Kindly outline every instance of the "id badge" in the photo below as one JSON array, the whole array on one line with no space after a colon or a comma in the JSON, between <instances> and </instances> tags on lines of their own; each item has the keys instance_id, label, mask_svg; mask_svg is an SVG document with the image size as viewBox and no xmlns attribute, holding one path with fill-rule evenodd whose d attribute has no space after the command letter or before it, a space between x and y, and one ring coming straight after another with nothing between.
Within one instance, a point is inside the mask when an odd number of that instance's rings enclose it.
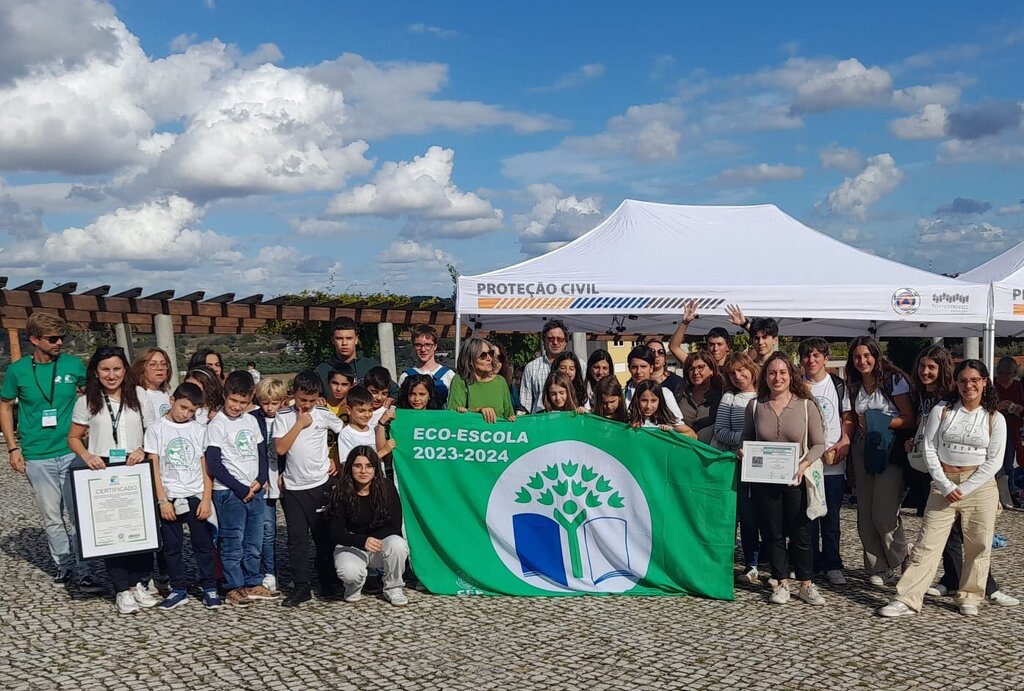
<instances>
[{"instance_id":1,"label":"id badge","mask_svg":"<svg viewBox=\"0 0 1024 691\"><path fill-rule=\"evenodd\" d=\"M58 421L58 413L57 409L51 409L53 408L43 410L42 415L42 421L41 426L44 428L53 428L57 427Z\"/></svg>"},{"instance_id":2,"label":"id badge","mask_svg":"<svg viewBox=\"0 0 1024 691\"><path fill-rule=\"evenodd\" d=\"M127 453L125 449L111 449L109 452L109 460L110 464L122 464L126 463L127 457Z\"/></svg>"}]
</instances>

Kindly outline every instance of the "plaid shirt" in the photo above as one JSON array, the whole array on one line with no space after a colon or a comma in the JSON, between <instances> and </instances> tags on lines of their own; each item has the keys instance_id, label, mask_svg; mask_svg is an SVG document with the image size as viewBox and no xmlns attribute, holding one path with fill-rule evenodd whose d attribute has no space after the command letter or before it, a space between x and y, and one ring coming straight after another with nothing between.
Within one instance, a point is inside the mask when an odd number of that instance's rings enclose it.
<instances>
[{"instance_id":1,"label":"plaid shirt","mask_svg":"<svg viewBox=\"0 0 1024 691\"><path fill-rule=\"evenodd\" d=\"M551 369L551 364L545 355L541 356L531 361L525 366L520 389L520 401L521 407L530 413L535 413L543 410L543 387Z\"/></svg>"}]
</instances>

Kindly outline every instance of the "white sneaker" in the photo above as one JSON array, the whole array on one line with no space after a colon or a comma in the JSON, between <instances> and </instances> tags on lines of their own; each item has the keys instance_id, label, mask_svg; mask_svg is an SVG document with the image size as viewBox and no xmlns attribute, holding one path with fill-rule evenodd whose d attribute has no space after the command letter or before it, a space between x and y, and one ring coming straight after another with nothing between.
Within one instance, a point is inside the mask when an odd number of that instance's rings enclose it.
<instances>
[{"instance_id":1,"label":"white sneaker","mask_svg":"<svg viewBox=\"0 0 1024 691\"><path fill-rule=\"evenodd\" d=\"M806 603L812 605L819 606L825 604L825 600L821 595L813 583L810 583L805 586L803 584L798 591L798 597Z\"/></svg>"},{"instance_id":2,"label":"white sneaker","mask_svg":"<svg viewBox=\"0 0 1024 691\"><path fill-rule=\"evenodd\" d=\"M1002 606L1016 606L1020 604L1020 600L999 591L997 591L988 596L988 600L993 603Z\"/></svg>"},{"instance_id":3,"label":"white sneaker","mask_svg":"<svg viewBox=\"0 0 1024 691\"><path fill-rule=\"evenodd\" d=\"M752 585L760 585L760 575L756 566L754 566L744 573L742 577L742 580Z\"/></svg>"},{"instance_id":4,"label":"white sneaker","mask_svg":"<svg viewBox=\"0 0 1024 691\"><path fill-rule=\"evenodd\" d=\"M902 602L898 601L892 601L878 610L878 614L883 617L890 618L916 614L915 611Z\"/></svg>"},{"instance_id":5,"label":"white sneaker","mask_svg":"<svg viewBox=\"0 0 1024 691\"><path fill-rule=\"evenodd\" d=\"M384 590L383 596L386 601L395 606L403 606L407 605L409 601L402 588L393 588Z\"/></svg>"},{"instance_id":6,"label":"white sneaker","mask_svg":"<svg viewBox=\"0 0 1024 691\"><path fill-rule=\"evenodd\" d=\"M959 608L960 613L965 616L979 616L979 608L977 605L967 604L962 604Z\"/></svg>"},{"instance_id":7,"label":"white sneaker","mask_svg":"<svg viewBox=\"0 0 1024 691\"><path fill-rule=\"evenodd\" d=\"M134 596L134 589L130 589L116 594L116 608L119 614L131 614L139 611L140 607Z\"/></svg>"},{"instance_id":8,"label":"white sneaker","mask_svg":"<svg viewBox=\"0 0 1024 691\"><path fill-rule=\"evenodd\" d=\"M898 579L892 569L879 574L873 574L869 577L869 581L872 585L879 586L892 585L898 582Z\"/></svg>"},{"instance_id":9,"label":"white sneaker","mask_svg":"<svg viewBox=\"0 0 1024 691\"><path fill-rule=\"evenodd\" d=\"M940 583L936 583L928 588L925 594L937 597L943 597L948 595L948 591L946 587Z\"/></svg>"},{"instance_id":10,"label":"white sneaker","mask_svg":"<svg viewBox=\"0 0 1024 691\"><path fill-rule=\"evenodd\" d=\"M155 579L151 578L146 585L146 589L149 594L154 597L159 596L160 593L158 587L156 586Z\"/></svg>"},{"instance_id":11,"label":"white sneaker","mask_svg":"<svg viewBox=\"0 0 1024 691\"><path fill-rule=\"evenodd\" d=\"M843 585L847 584L847 580L842 570L838 569L828 570L827 574L826 574L830 584L835 585Z\"/></svg>"},{"instance_id":12,"label":"white sneaker","mask_svg":"<svg viewBox=\"0 0 1024 691\"><path fill-rule=\"evenodd\" d=\"M264 576L262 583L264 587L276 595L279 594L278 586L276 576L269 574Z\"/></svg>"},{"instance_id":13,"label":"white sneaker","mask_svg":"<svg viewBox=\"0 0 1024 691\"><path fill-rule=\"evenodd\" d=\"M791 598L791 594L789 589L788 584L780 584L774 585L772 594L770 598L770 602L776 604L784 604L789 602Z\"/></svg>"},{"instance_id":14,"label":"white sneaker","mask_svg":"<svg viewBox=\"0 0 1024 691\"><path fill-rule=\"evenodd\" d=\"M156 606L158 602L148 591L146 587L142 583L138 583L135 587L127 592L131 593L139 607L144 608L148 608Z\"/></svg>"}]
</instances>

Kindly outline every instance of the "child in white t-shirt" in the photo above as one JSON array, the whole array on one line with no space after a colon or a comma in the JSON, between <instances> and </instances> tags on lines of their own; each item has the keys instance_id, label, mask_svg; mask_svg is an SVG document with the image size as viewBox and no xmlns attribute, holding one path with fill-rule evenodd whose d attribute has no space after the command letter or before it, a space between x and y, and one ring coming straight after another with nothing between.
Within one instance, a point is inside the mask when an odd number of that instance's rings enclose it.
<instances>
[{"instance_id":1,"label":"child in white t-shirt","mask_svg":"<svg viewBox=\"0 0 1024 691\"><path fill-rule=\"evenodd\" d=\"M373 395L364 387L360 385L352 388L347 397L349 408L349 423L338 435L338 458L346 459L351 450L357 446L369 446L376 449L379 455L389 454L395 447L395 441L384 439L384 429L383 424L387 424L394 415L390 408L386 408L382 413L380 418L382 425L375 426L371 424L374 413Z\"/></svg>"},{"instance_id":2,"label":"child in white t-shirt","mask_svg":"<svg viewBox=\"0 0 1024 691\"><path fill-rule=\"evenodd\" d=\"M281 495L280 473L279 466L283 459L279 458L273 443L275 427L278 423L277 414L286 404L288 397L288 386L278 378L265 377L256 385L255 399L259 406L250 412L257 420L267 441L268 463L268 481L266 489L265 516L261 554L264 577L263 585L273 593L279 594L276 576L276 564L275 547L277 531L277 503Z\"/></svg>"},{"instance_id":3,"label":"child in white t-shirt","mask_svg":"<svg viewBox=\"0 0 1024 691\"><path fill-rule=\"evenodd\" d=\"M157 498L161 517L161 531L163 550L171 592L158 607L170 610L188 601L188 582L183 556L184 526L187 522L200 583L204 592L203 603L208 608L222 607L223 603L216 589L214 546L214 527L208 520L212 514L212 484L206 472L203 456L206 429L194 419L195 411L203 404L203 392L193 384L183 383L172 393L170 410L145 432L144 450L153 464Z\"/></svg>"}]
</instances>

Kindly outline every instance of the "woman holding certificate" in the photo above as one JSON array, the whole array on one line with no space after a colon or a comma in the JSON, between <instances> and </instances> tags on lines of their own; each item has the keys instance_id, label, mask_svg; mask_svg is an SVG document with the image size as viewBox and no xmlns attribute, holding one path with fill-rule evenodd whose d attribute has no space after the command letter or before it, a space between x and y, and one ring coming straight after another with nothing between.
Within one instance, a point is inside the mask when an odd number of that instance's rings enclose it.
<instances>
[{"instance_id":1,"label":"woman holding certificate","mask_svg":"<svg viewBox=\"0 0 1024 691\"><path fill-rule=\"evenodd\" d=\"M85 395L78 399L74 408L68 440L69 447L91 470L102 470L109 464L134 464L143 460L144 427L153 424L156 418L150 399L136 382L122 348L105 346L98 349L87 365ZM150 552L105 557L106 570L117 592L116 606L119 613L128 614L157 604L144 585L151 577L153 556ZM88 435L88 449L82 440Z\"/></svg>"},{"instance_id":2,"label":"woman holding certificate","mask_svg":"<svg viewBox=\"0 0 1024 691\"><path fill-rule=\"evenodd\" d=\"M783 352L776 352L767 359L758 379L758 395L747 408L743 439L747 441L796 444L799 458L793 480L787 484L754 481L751 485L751 499L761 527L761 533L767 547L773 590L770 601L782 605L790 600L789 575L791 568L800 582L798 597L811 605L824 605L825 601L813 583L813 556L811 546L811 527L807 512L808 501L803 475L813 462L820 458L825 449L824 426L821 413L794 366ZM753 464L764 463L764 458L760 456L744 461ZM764 444L765 451L774 449L768 444Z\"/></svg>"},{"instance_id":3,"label":"woman holding certificate","mask_svg":"<svg viewBox=\"0 0 1024 691\"><path fill-rule=\"evenodd\" d=\"M930 411L923 439L925 460L932 483L919 539L896 588L897 599L878 610L882 617L896 617L920 612L925 594L932 582L952 526L959 518L963 534L964 565L959 585L961 615L977 616L985 595L996 515L999 507L999 492L994 478L1003 463L1007 426L1001 413L997 412L997 396L986 366L978 360L970 359L961 362L953 372L957 391Z\"/></svg>"}]
</instances>

